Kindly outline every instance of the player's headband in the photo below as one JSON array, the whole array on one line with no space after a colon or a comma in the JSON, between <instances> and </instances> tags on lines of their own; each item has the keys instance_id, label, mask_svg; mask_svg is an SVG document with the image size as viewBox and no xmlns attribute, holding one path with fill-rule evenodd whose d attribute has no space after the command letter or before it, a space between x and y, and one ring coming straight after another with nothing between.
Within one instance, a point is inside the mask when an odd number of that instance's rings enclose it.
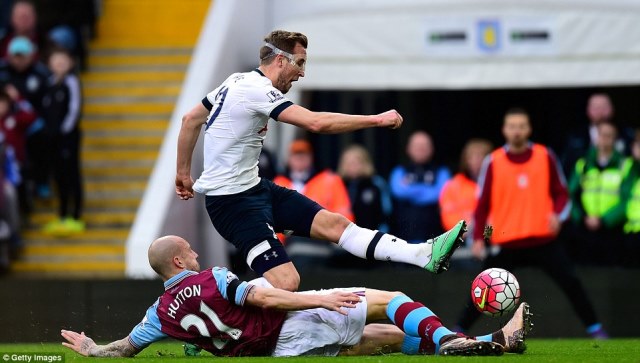
<instances>
[{"instance_id":1,"label":"player's headband","mask_svg":"<svg viewBox=\"0 0 640 363\"><path fill-rule=\"evenodd\" d=\"M270 43L265 43L264 45L270 48L272 51L262 58L263 60L276 55L281 55L289 59L290 63L304 71L306 60L306 55L298 54L292 54L283 50L282 50Z\"/></svg>"},{"instance_id":2,"label":"player's headband","mask_svg":"<svg viewBox=\"0 0 640 363\"><path fill-rule=\"evenodd\" d=\"M292 59L294 58L292 54L288 52L284 51L269 43L267 43L263 44L271 49L271 53L268 54L261 59L265 59L275 55L282 55L291 60Z\"/></svg>"}]
</instances>

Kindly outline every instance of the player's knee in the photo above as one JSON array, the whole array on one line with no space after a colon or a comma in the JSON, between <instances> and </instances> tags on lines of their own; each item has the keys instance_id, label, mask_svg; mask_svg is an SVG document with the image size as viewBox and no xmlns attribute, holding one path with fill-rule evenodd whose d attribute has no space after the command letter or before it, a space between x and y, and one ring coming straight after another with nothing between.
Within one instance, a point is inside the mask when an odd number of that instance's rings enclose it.
<instances>
[{"instance_id":1,"label":"player's knee","mask_svg":"<svg viewBox=\"0 0 640 363\"><path fill-rule=\"evenodd\" d=\"M274 287L290 291L297 291L299 287L300 282L300 278L299 274L296 269L291 265L288 264L279 266L264 273L263 275Z\"/></svg>"},{"instance_id":2,"label":"player's knee","mask_svg":"<svg viewBox=\"0 0 640 363\"><path fill-rule=\"evenodd\" d=\"M384 299L385 305L392 301L395 298L401 296L405 296L407 295L400 291L386 291L384 295Z\"/></svg>"},{"instance_id":3,"label":"player's knee","mask_svg":"<svg viewBox=\"0 0 640 363\"><path fill-rule=\"evenodd\" d=\"M337 242L344 231L352 222L340 213L334 213L324 209L319 212L311 227L311 238L318 238L334 242Z\"/></svg>"},{"instance_id":4,"label":"player's knee","mask_svg":"<svg viewBox=\"0 0 640 363\"><path fill-rule=\"evenodd\" d=\"M333 214L335 219L334 224L335 222L334 226L340 231L341 234L351 223L351 221L344 216L338 213L331 213Z\"/></svg>"},{"instance_id":5,"label":"player's knee","mask_svg":"<svg viewBox=\"0 0 640 363\"><path fill-rule=\"evenodd\" d=\"M352 222L348 219L342 215L338 213L333 213L334 217L334 224L332 225L331 236L330 240L337 243L342 235L346 229Z\"/></svg>"},{"instance_id":6,"label":"player's knee","mask_svg":"<svg viewBox=\"0 0 640 363\"><path fill-rule=\"evenodd\" d=\"M287 278L279 279L273 283L272 284L274 287L289 291L297 291L299 287L300 281L300 277L297 273L295 276L287 276Z\"/></svg>"}]
</instances>

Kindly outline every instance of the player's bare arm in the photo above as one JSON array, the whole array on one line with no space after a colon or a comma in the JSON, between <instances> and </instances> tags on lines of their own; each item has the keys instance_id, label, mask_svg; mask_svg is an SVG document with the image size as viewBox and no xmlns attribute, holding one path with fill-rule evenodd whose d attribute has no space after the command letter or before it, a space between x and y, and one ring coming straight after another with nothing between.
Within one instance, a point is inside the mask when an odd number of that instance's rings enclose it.
<instances>
[{"instance_id":1,"label":"player's bare arm","mask_svg":"<svg viewBox=\"0 0 640 363\"><path fill-rule=\"evenodd\" d=\"M200 103L183 116L182 123L178 139L177 154L177 171L175 183L176 185L176 193L180 199L185 200L193 198L194 194L192 188L194 183L190 173L192 156L194 148L199 136L202 125L206 123L209 111Z\"/></svg>"},{"instance_id":2,"label":"player's bare arm","mask_svg":"<svg viewBox=\"0 0 640 363\"><path fill-rule=\"evenodd\" d=\"M288 123L305 129L312 132L329 134L349 132L366 128L377 127L385 127L393 129L397 129L402 125L403 119L401 115L395 110L390 110L377 115L352 115L339 113L321 112L314 112L298 105L292 105L280 113L277 121Z\"/></svg>"},{"instance_id":3,"label":"player's bare arm","mask_svg":"<svg viewBox=\"0 0 640 363\"><path fill-rule=\"evenodd\" d=\"M335 292L325 295L295 293L275 288L265 288L253 286L247 297L246 303L253 306L270 309L289 311L316 308L322 308L338 312L344 315L348 315L344 308L354 308L360 300L359 296L353 293L347 292Z\"/></svg>"},{"instance_id":4,"label":"player's bare arm","mask_svg":"<svg viewBox=\"0 0 640 363\"><path fill-rule=\"evenodd\" d=\"M80 333L66 330L61 330L61 335L68 341L61 343L65 346L84 356L91 357L132 357L140 351L129 342L128 338L124 338L105 345L98 345L89 337L84 334L84 332Z\"/></svg>"}]
</instances>

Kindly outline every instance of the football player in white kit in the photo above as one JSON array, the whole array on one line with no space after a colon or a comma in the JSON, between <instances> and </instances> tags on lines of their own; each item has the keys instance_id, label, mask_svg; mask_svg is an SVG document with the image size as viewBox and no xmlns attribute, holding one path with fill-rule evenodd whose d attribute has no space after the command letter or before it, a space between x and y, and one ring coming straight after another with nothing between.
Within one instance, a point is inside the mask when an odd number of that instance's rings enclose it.
<instances>
[{"instance_id":1,"label":"football player in white kit","mask_svg":"<svg viewBox=\"0 0 640 363\"><path fill-rule=\"evenodd\" d=\"M177 158L176 193L183 201L192 198L195 192L206 194L206 207L213 225L222 236L236 246L245 259L248 266L276 287L293 291L298 289L300 277L277 237L276 232L290 231L295 235L330 241L337 244L354 255L362 258L409 263L435 273L447 270L451 253L461 244L466 225L462 220L448 232L419 244L410 244L392 235L359 227L340 214L329 212L303 195L258 177L258 160L270 119L294 125L315 133L342 133L371 127L400 128L404 119L395 109L376 115L353 115L323 112L313 112L288 100L284 95L299 78L305 75L307 37L300 33L277 30L267 35L259 52L260 66L253 71L231 75L183 117L178 143ZM194 184L191 175L191 158L200 130L204 125L204 171Z\"/></svg>"}]
</instances>

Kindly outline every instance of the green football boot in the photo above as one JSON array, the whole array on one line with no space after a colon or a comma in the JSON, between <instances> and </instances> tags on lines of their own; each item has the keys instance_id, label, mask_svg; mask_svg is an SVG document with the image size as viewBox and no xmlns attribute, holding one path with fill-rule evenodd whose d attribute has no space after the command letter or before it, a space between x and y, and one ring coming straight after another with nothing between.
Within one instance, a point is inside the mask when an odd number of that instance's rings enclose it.
<instances>
[{"instance_id":1,"label":"green football boot","mask_svg":"<svg viewBox=\"0 0 640 363\"><path fill-rule=\"evenodd\" d=\"M432 245L431 259L424 268L429 271L437 274L444 271L448 270L450 259L455 249L464 244L463 235L467 230L465 221L461 220L450 230L436 237L425 242Z\"/></svg>"}]
</instances>

